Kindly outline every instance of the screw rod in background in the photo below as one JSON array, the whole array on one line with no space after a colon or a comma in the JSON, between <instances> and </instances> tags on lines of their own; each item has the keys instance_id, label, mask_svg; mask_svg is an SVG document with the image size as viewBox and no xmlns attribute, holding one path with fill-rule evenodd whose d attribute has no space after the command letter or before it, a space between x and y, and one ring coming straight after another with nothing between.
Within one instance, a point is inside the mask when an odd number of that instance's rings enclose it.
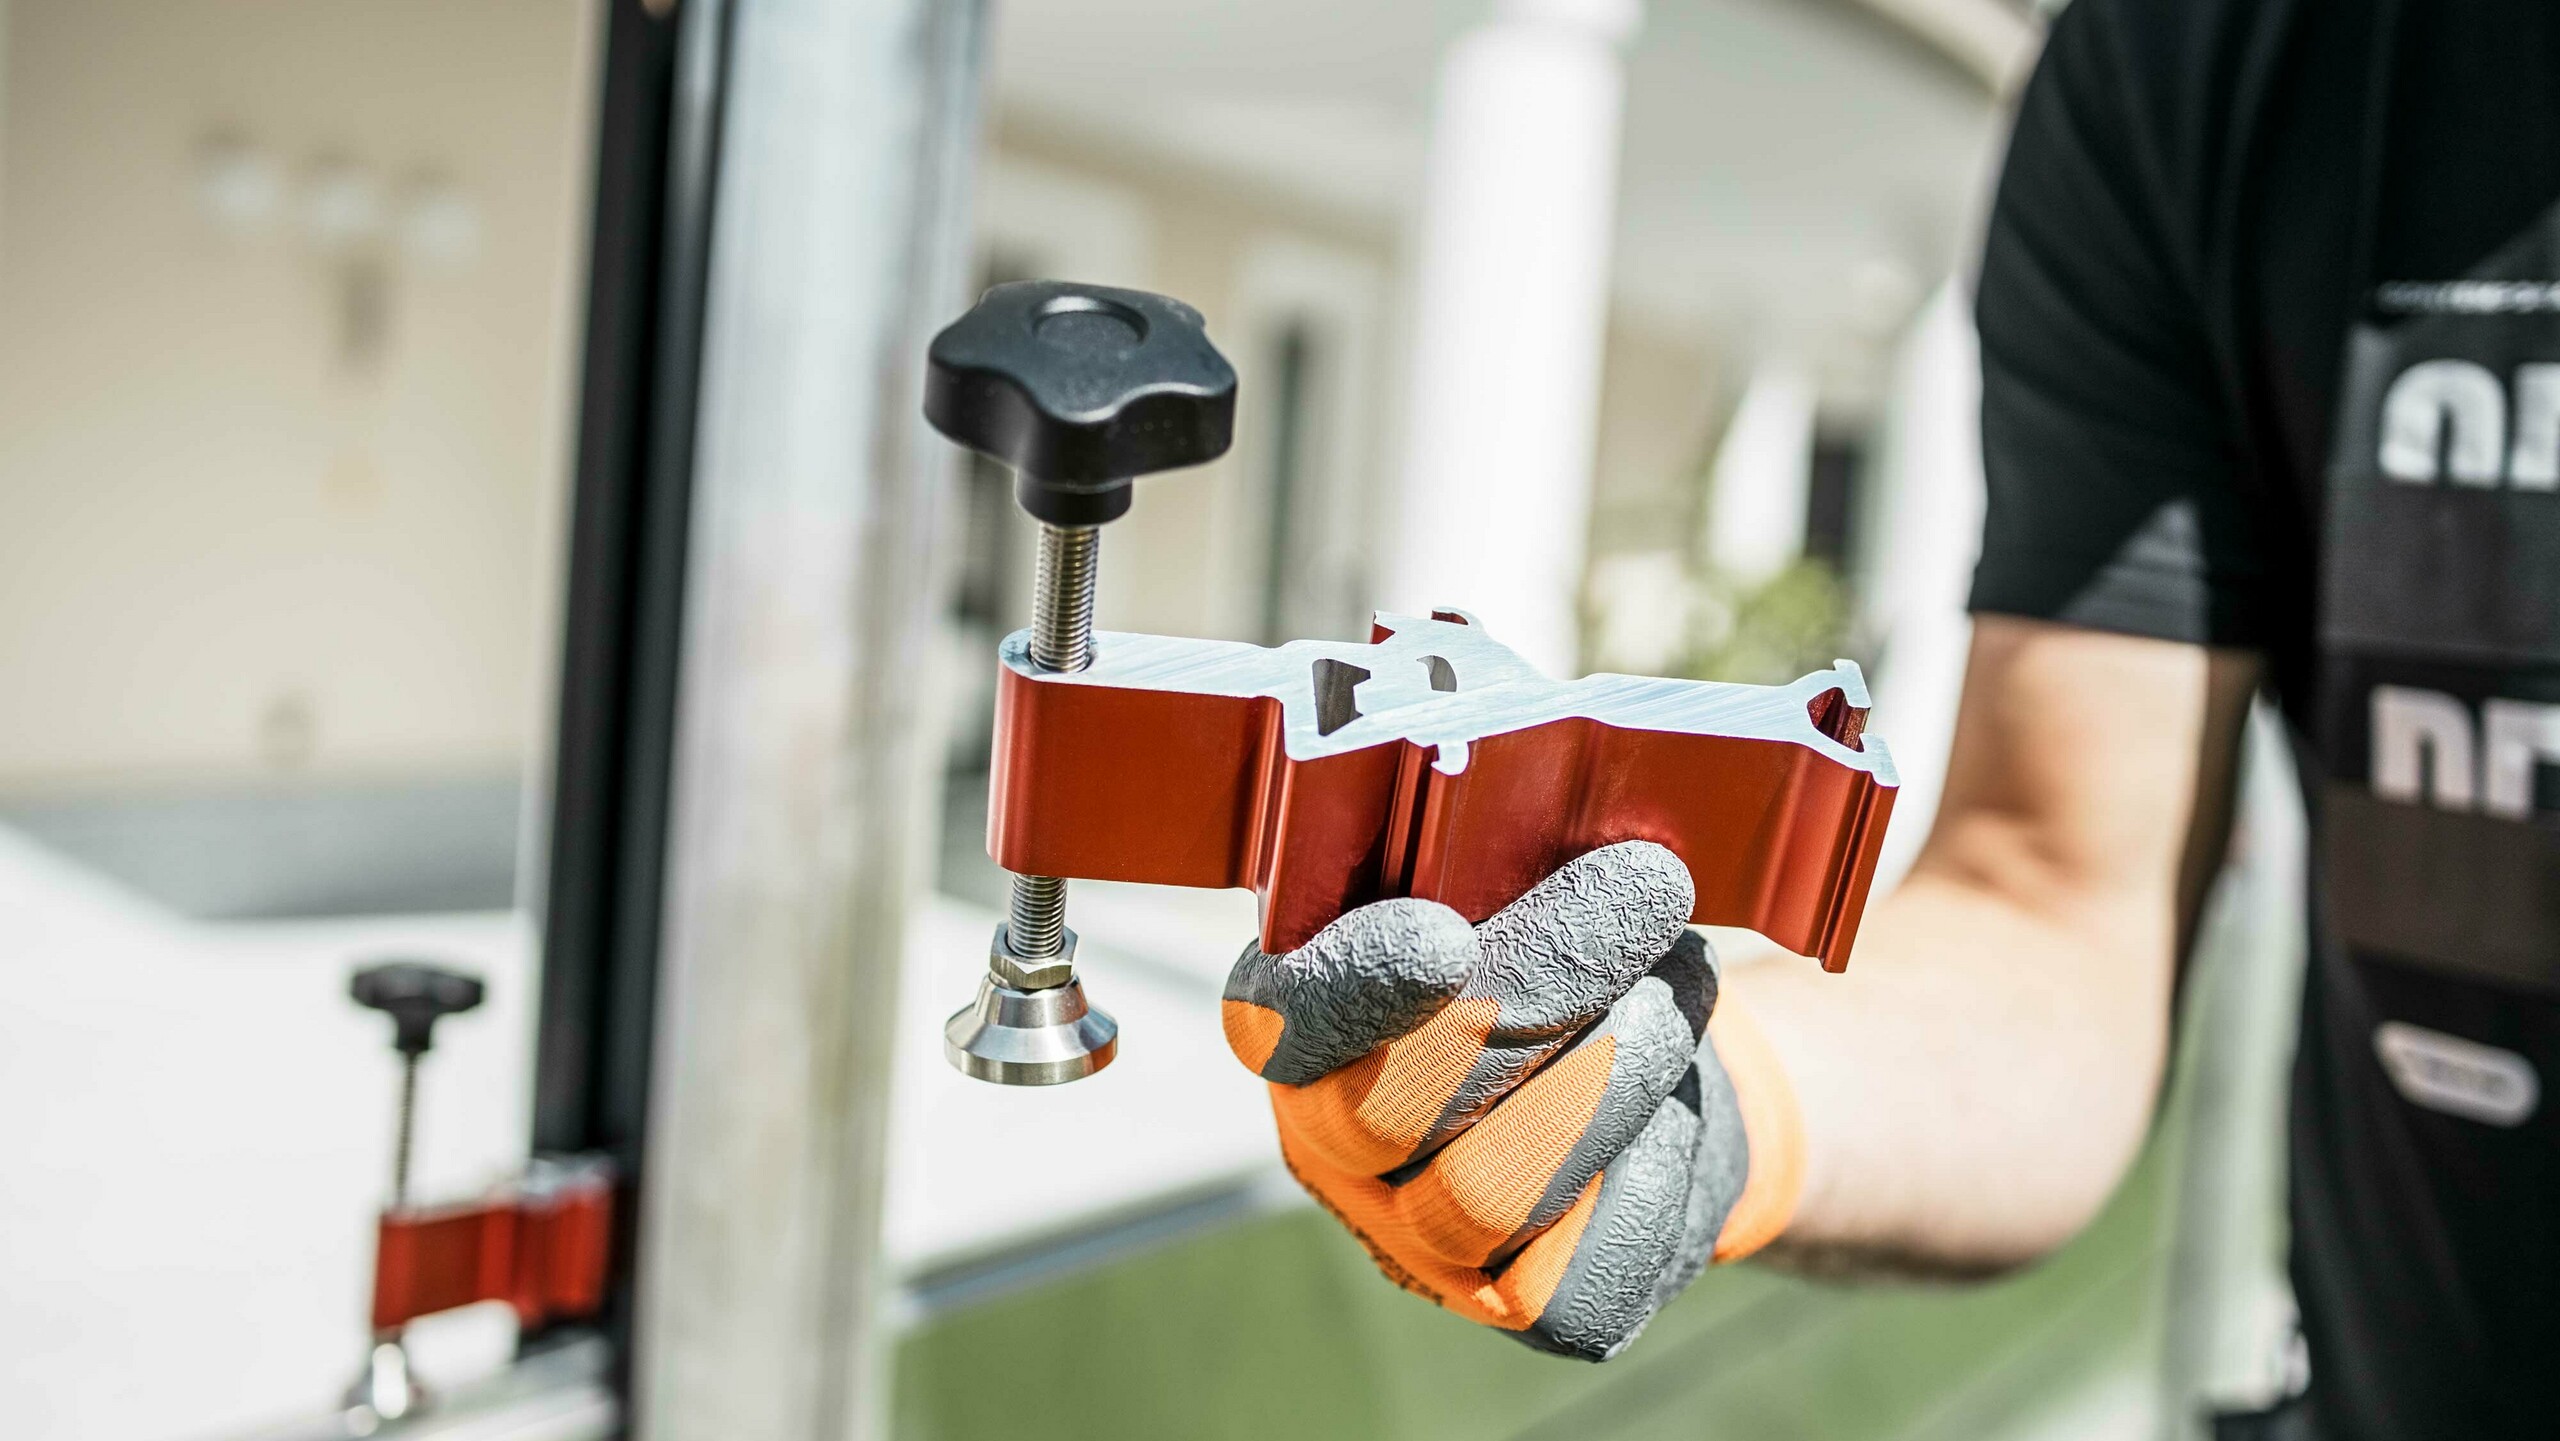
<instances>
[{"instance_id":1,"label":"screw rod in background","mask_svg":"<svg viewBox=\"0 0 2560 1441\"><path fill-rule=\"evenodd\" d=\"M422 1057L432 1048L434 1027L440 1018L478 1008L486 994L479 978L415 961L390 961L361 968L349 978L349 995L357 1004L389 1015L394 1025L392 1044L402 1063L394 1139L389 1213L404 1211L409 1207L419 1070ZM365 1366L345 1398L351 1435L367 1435L380 1423L408 1416L425 1404L425 1393L416 1383L402 1339L406 1326L395 1325L376 1332Z\"/></svg>"},{"instance_id":2,"label":"screw rod in background","mask_svg":"<svg viewBox=\"0 0 2560 1441\"><path fill-rule=\"evenodd\" d=\"M394 1022L393 1047L401 1058L402 1071L395 1131L390 1205L396 1210L408 1206L419 1069L422 1057L432 1049L434 1027L440 1018L478 1008L486 992L479 978L415 961L392 961L363 968L349 978L349 994L358 1004L387 1014Z\"/></svg>"},{"instance_id":3,"label":"screw rod in background","mask_svg":"<svg viewBox=\"0 0 2560 1441\"><path fill-rule=\"evenodd\" d=\"M402 1075L397 1115L392 1180L391 1205L394 1210L405 1209L408 1203L414 1128L417 1083L421 1053L404 1053Z\"/></svg>"}]
</instances>

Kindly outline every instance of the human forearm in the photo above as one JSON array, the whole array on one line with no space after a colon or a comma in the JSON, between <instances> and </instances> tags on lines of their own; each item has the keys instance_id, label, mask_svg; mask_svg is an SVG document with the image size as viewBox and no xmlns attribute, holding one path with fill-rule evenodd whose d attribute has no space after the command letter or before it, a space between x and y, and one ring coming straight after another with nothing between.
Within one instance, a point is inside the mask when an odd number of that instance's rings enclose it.
<instances>
[{"instance_id":1,"label":"human forearm","mask_svg":"<svg viewBox=\"0 0 2560 1441\"><path fill-rule=\"evenodd\" d=\"M1796 962L1734 965L1728 992L1760 1022L1793 1087L1805 1130L1806 1184L1793 1221L1771 1255L1814 1270L1867 1269L1962 1273L1996 1269L2038 1256L2079 1229L2101 1204L2141 1142L2165 1053L2170 969L2167 924L2151 940L2107 944L1958 879L1917 873L1870 918L1851 978L1823 976Z\"/></svg>"},{"instance_id":2,"label":"human forearm","mask_svg":"<svg viewBox=\"0 0 2560 1441\"><path fill-rule=\"evenodd\" d=\"M2103 1204L2143 1139L2165 1059L2177 956L2221 836L2237 734L2257 673L2252 656L1992 617L1979 624L1944 802L1910 879L1869 913L1848 976L1824 976L1797 965L1735 964L1728 989L1762 1023L1802 1115L1806 1186L1778 1253L1807 1266L1982 1271L2031 1259L2069 1237Z\"/></svg>"}]
</instances>

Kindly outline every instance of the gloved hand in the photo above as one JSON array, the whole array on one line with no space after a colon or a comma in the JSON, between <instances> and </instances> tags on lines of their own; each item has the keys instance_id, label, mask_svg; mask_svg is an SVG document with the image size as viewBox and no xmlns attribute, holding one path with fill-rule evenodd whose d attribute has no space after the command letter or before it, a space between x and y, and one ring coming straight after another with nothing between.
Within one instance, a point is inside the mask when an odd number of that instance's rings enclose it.
<instances>
[{"instance_id":1,"label":"gloved hand","mask_svg":"<svg viewBox=\"0 0 2560 1441\"><path fill-rule=\"evenodd\" d=\"M1275 957L1249 945L1228 979L1223 1019L1231 1049L1270 1084L1285 1162L1300 1182L1361 1240L1389 1279L1459 1314L1556 1353L1596 1360L1616 1355L1707 1263L1756 1250L1782 1228L1800 1185L1801 1149L1792 1093L1756 1031L1734 1014L1716 1017L1717 965L1703 938L1685 928L1694 893L1684 865L1663 847L1627 841L1578 857L1478 928L1433 901L1390 899L1344 914L1299 950Z\"/></svg>"}]
</instances>

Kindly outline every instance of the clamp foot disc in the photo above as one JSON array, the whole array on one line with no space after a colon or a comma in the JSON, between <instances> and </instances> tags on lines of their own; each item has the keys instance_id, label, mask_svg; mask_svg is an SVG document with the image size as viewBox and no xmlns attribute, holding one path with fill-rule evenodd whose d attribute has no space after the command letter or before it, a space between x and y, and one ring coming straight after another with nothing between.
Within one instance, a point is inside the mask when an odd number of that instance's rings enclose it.
<instances>
[{"instance_id":1,"label":"clamp foot disc","mask_svg":"<svg viewBox=\"0 0 2560 1441\"><path fill-rule=\"evenodd\" d=\"M413 1373L404 1343L395 1337L379 1338L368 1354L365 1366L343 1401L350 1423L359 1428L354 1434L366 1434L385 1421L397 1421L425 1410L430 1398Z\"/></svg>"},{"instance_id":2,"label":"clamp foot disc","mask_svg":"<svg viewBox=\"0 0 2560 1441\"><path fill-rule=\"evenodd\" d=\"M965 1075L998 1084L1020 1086L1055 1085L1081 1079L1106 1067L1116 1056L1117 1023L1107 1014L1087 1005L1080 979L1037 991L1019 991L985 976L972 1005L954 1014L945 1026L945 1058Z\"/></svg>"}]
</instances>

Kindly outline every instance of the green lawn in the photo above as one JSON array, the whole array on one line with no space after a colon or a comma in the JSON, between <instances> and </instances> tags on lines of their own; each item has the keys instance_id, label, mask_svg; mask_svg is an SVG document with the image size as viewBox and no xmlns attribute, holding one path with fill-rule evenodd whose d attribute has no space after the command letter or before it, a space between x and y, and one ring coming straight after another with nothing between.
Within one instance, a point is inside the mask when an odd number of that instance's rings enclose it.
<instances>
[{"instance_id":1,"label":"green lawn","mask_svg":"<svg viewBox=\"0 0 2560 1441\"><path fill-rule=\"evenodd\" d=\"M1614 1441L1618 1438L1942 1438L1966 1441L2019 1432L2060 1398L2149 1370L2157 1331L2160 1221L2174 1113L2103 1217L2075 1243L2041 1266L1993 1284L1845 1287L1807 1283L1748 1266L1712 1273L1669 1309L1626 1357L1599 1367L1544 1356L1454 1319L1380 1281L1356 1246L1313 1210L1252 1220L936 1320L903 1340L897 1359L897 1434L904 1441L1130 1441L1134 1438L1323 1439Z\"/></svg>"}]
</instances>

